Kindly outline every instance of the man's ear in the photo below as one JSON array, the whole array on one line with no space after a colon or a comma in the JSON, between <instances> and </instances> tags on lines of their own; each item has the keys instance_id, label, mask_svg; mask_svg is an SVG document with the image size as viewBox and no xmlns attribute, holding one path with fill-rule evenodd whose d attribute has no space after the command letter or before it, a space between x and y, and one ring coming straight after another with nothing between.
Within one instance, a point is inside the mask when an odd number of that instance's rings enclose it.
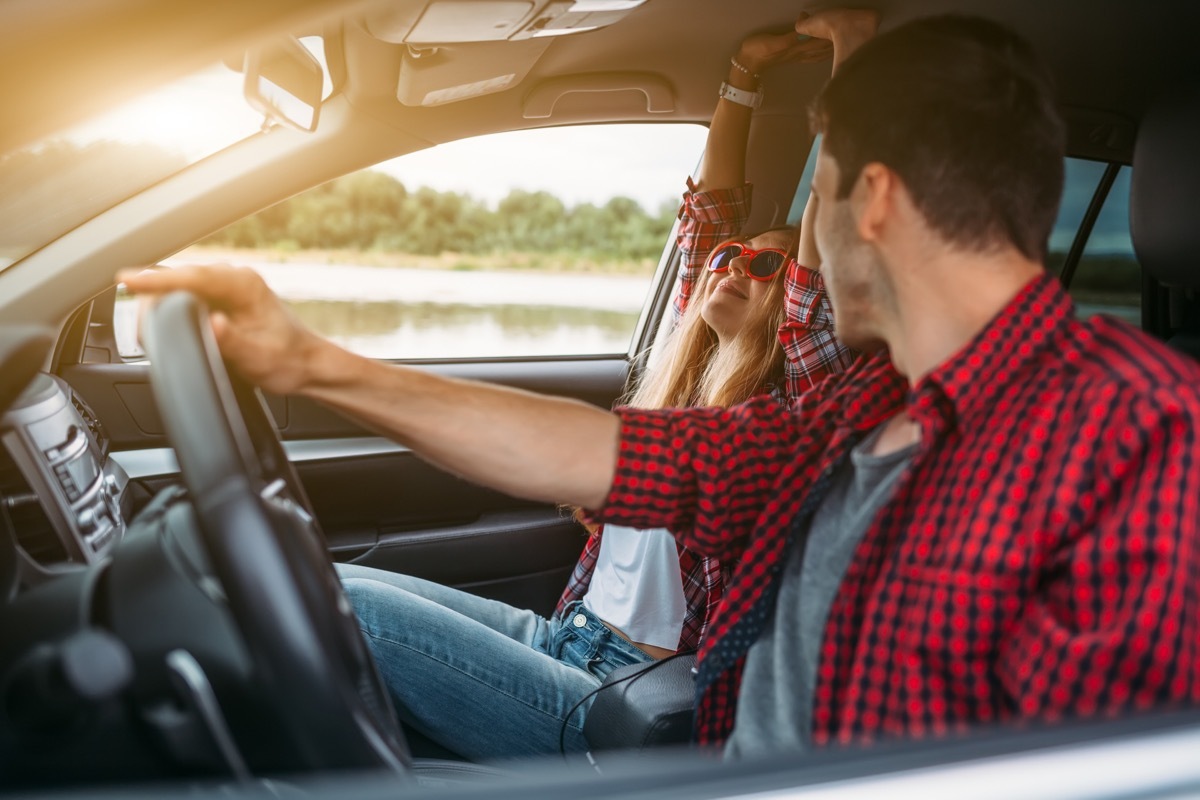
<instances>
[{"instance_id":1,"label":"man's ear","mask_svg":"<svg viewBox=\"0 0 1200 800\"><path fill-rule=\"evenodd\" d=\"M863 166L851 195L852 205L856 213L859 236L865 241L872 242L878 241L884 228L895 210L895 191L898 185L898 175L880 162L869 162Z\"/></svg>"}]
</instances>

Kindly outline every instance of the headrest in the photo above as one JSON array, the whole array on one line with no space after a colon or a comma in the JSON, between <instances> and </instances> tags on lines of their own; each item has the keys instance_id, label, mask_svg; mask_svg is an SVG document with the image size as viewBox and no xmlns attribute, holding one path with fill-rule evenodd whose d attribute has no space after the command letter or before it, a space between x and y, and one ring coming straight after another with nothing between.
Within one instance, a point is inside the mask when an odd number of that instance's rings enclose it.
<instances>
[{"instance_id":1,"label":"headrest","mask_svg":"<svg viewBox=\"0 0 1200 800\"><path fill-rule=\"evenodd\" d=\"M1135 252L1142 267L1164 285L1191 288L1200 287L1200 90L1189 86L1163 96L1152 105L1140 124L1135 144L1131 182L1130 215L1131 234Z\"/></svg>"}]
</instances>

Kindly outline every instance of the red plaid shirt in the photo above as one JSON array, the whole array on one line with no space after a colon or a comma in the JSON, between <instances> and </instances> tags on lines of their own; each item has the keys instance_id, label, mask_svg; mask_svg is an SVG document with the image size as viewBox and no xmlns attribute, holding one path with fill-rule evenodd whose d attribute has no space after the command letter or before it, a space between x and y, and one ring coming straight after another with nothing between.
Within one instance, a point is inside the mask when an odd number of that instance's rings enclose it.
<instances>
[{"instance_id":1,"label":"red plaid shirt","mask_svg":"<svg viewBox=\"0 0 1200 800\"><path fill-rule=\"evenodd\" d=\"M1101 317L1079 322L1057 280L1047 276L1031 283L970 344L911 389L883 354L867 358L796 400L790 413L766 397L730 409L622 410L623 426L617 471L600 518L616 524L669 527L687 546L738 565L701 649L696 734L703 743L721 743L732 729L744 655L773 611L781 567L825 492L831 472L864 434L904 409L922 428L918 451L857 548L836 595L824 630L814 700L813 740L818 744L937 734L997 720L1098 715L1200 700L1200 366L1123 323Z\"/></svg>"},{"instance_id":2,"label":"red plaid shirt","mask_svg":"<svg viewBox=\"0 0 1200 800\"><path fill-rule=\"evenodd\" d=\"M833 372L845 369L852 363L853 353L833 339L831 310L818 273L801 268L786 275L785 300L788 316L779 333L785 352L786 392L794 398ZM680 255L678 290L673 306L673 325L679 323L712 249L721 242L737 235L749 214L752 190L748 183L741 188L696 192L690 178L680 211L677 244ZM723 592L724 581L719 561L699 555L681 543L677 544L686 609L678 650L694 650L699 646ZM583 597L590 584L600 549L602 529L598 527L588 540L557 606L558 615L571 603Z\"/></svg>"}]
</instances>

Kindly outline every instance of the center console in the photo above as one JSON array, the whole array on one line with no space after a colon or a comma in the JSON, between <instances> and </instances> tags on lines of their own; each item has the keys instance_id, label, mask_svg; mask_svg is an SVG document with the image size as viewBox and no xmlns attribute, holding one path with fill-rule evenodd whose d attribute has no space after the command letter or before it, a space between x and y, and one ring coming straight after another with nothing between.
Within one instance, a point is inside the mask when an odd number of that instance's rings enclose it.
<instances>
[{"instance_id":1,"label":"center console","mask_svg":"<svg viewBox=\"0 0 1200 800\"><path fill-rule=\"evenodd\" d=\"M125 533L125 516L123 505L129 476L108 455L108 442L97 419L85 402L61 379L40 373L0 420L0 496L17 541L24 583L36 583L38 578L61 570L63 563L89 564L104 558Z\"/></svg>"}]
</instances>

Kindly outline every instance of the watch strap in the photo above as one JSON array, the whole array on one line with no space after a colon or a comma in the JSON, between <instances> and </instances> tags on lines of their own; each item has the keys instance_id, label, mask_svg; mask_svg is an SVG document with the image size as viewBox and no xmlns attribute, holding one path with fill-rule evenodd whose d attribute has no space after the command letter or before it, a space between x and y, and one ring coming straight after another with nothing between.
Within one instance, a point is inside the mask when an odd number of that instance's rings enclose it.
<instances>
[{"instance_id":1,"label":"watch strap","mask_svg":"<svg viewBox=\"0 0 1200 800\"><path fill-rule=\"evenodd\" d=\"M719 93L719 97L730 101L753 109L757 108L761 105L763 98L763 92L761 88L754 92L746 91L730 85L728 82L722 82Z\"/></svg>"}]
</instances>

